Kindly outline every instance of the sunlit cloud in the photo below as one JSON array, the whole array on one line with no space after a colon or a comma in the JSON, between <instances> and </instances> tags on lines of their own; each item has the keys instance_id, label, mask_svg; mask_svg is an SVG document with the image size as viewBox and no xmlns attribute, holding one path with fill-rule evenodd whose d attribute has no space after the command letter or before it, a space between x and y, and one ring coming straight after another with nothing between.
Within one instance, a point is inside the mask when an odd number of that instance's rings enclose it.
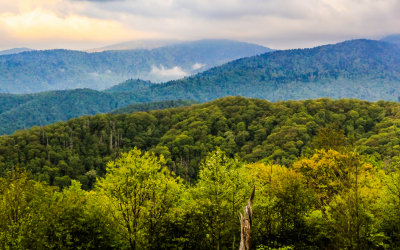
<instances>
[{"instance_id":1,"label":"sunlit cloud","mask_svg":"<svg viewBox=\"0 0 400 250\"><path fill-rule=\"evenodd\" d=\"M84 17L73 14L65 17L59 17L54 12L38 9L32 10L34 11L19 14L5 13L0 15L0 22L4 28L10 32L15 37L21 39L52 39L56 37L59 39L76 40L108 40L117 41L121 39L132 38L139 38L149 36L145 33L132 30L125 27L120 23L111 20L101 20Z\"/></svg>"},{"instance_id":2,"label":"sunlit cloud","mask_svg":"<svg viewBox=\"0 0 400 250\"><path fill-rule=\"evenodd\" d=\"M39 0L35 1L27 0L20 0L7 5L7 9L2 4L3 0L0 1L0 33L3 39L0 43L0 48L11 41L17 45L33 44L34 47L43 48L50 48L60 46L65 46L82 43L83 44L104 44L126 40L131 40L149 38L155 37L151 32L139 31L130 26L116 20L100 18L96 18L79 14L79 11L88 8L86 3L71 3L70 1L58 0Z\"/></svg>"}]
</instances>

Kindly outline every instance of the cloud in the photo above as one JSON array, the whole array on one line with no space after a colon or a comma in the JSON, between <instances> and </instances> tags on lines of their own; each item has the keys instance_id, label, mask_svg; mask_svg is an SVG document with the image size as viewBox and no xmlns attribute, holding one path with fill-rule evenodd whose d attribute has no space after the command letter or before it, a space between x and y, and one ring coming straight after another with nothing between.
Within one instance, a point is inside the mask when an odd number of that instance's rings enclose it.
<instances>
[{"instance_id":1,"label":"cloud","mask_svg":"<svg viewBox=\"0 0 400 250\"><path fill-rule=\"evenodd\" d=\"M378 37L385 34L400 32L400 18L398 14L400 10L400 1L394 0L259 0L143 0L128 1L117 3L105 3L97 6L96 11L91 11L92 15L118 18L121 22L128 22L138 27L145 27L161 37L185 39L214 38L228 38L260 43L276 48L308 47L323 43L340 41L346 39L362 37Z\"/></svg>"},{"instance_id":2,"label":"cloud","mask_svg":"<svg viewBox=\"0 0 400 250\"><path fill-rule=\"evenodd\" d=\"M159 67L153 65L152 68L151 73L152 77L159 80L160 81L165 81L178 79L190 75L178 66L176 66L167 69L162 65Z\"/></svg>"},{"instance_id":3,"label":"cloud","mask_svg":"<svg viewBox=\"0 0 400 250\"><path fill-rule=\"evenodd\" d=\"M153 38L179 39L226 38L258 43L280 49L302 47L309 47L325 43L363 37L374 38L392 33L400 33L400 1L396 0L14 0L16 1L0 0L0 34L9 35L1 39L18 42L24 39L29 42L42 40L60 41L64 39L74 42L97 42L99 47L111 41L121 42L134 39ZM67 30L64 36L61 30ZM1 40L0 45L7 43Z\"/></svg>"},{"instance_id":4,"label":"cloud","mask_svg":"<svg viewBox=\"0 0 400 250\"><path fill-rule=\"evenodd\" d=\"M80 10L87 9L87 4L74 4L68 1L60 0L37 0L35 5L31 0L19 0L15 8L8 11L0 11L0 34L5 34L0 42L0 48L11 41L15 44L30 45L39 45L38 48L50 48L59 46L68 48L76 44L83 45L116 42L127 39L147 38L152 36L147 32L136 30L116 20L111 19L97 18L79 14Z\"/></svg>"},{"instance_id":5,"label":"cloud","mask_svg":"<svg viewBox=\"0 0 400 250\"><path fill-rule=\"evenodd\" d=\"M192 65L192 70L196 70L200 69L205 66L207 66L205 64L197 63L196 63Z\"/></svg>"},{"instance_id":6,"label":"cloud","mask_svg":"<svg viewBox=\"0 0 400 250\"><path fill-rule=\"evenodd\" d=\"M124 38L123 33L126 32L134 32L131 30L127 30L119 23L114 21L100 20L93 19L76 15L69 15L65 17L58 17L55 13L36 9L35 11L19 14L6 13L0 15L0 23L2 23L4 27L16 37L24 39L34 39L41 38L50 39L54 37L57 37L61 39L76 39L89 40L94 38L102 40L107 40L111 38L119 40L118 39Z\"/></svg>"},{"instance_id":7,"label":"cloud","mask_svg":"<svg viewBox=\"0 0 400 250\"><path fill-rule=\"evenodd\" d=\"M125 0L73 0L71 1L84 2L120 2Z\"/></svg>"}]
</instances>

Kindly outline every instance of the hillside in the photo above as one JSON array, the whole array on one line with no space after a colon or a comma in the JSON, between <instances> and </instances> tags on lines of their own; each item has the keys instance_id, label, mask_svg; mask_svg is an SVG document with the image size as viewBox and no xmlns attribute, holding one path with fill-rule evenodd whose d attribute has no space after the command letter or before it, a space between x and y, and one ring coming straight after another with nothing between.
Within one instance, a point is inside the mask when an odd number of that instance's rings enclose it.
<instances>
[{"instance_id":1,"label":"hillside","mask_svg":"<svg viewBox=\"0 0 400 250\"><path fill-rule=\"evenodd\" d=\"M86 173L93 168L100 177L104 174L106 162L134 147L161 153L166 157L169 167L185 179L192 179L197 177L199 161L218 146L229 155L239 154L243 159L252 162L259 161L274 162L286 165L290 164L312 147L312 143L319 129L326 127L343 132L349 143L354 143L363 154L379 153L377 160L390 159L400 153L395 134L400 132L398 113L400 109L400 104L391 102L382 102L372 103L364 101L343 99L335 101L330 99L279 102L273 103L263 100L238 97L227 97L208 103L187 107L117 115L105 114L83 117L43 127L35 127L29 130L18 131L12 135L0 137L0 168L2 173L16 165L31 170L36 177L46 181L53 185L65 185L60 181L71 178L80 180L84 185L88 185ZM334 136L340 136L335 132L330 132Z\"/></svg>"},{"instance_id":2,"label":"hillside","mask_svg":"<svg viewBox=\"0 0 400 250\"><path fill-rule=\"evenodd\" d=\"M108 88L127 79L134 78L139 78L158 82L181 78L193 74L238 58L255 55L270 51L270 49L258 45L226 40L202 40L189 42L162 47L149 50L130 50L108 51L96 53L90 53L78 51L61 50L32 51L0 56L0 92L7 93L28 93L52 90L59 90L81 88L89 88L97 90Z\"/></svg>"},{"instance_id":3,"label":"hillside","mask_svg":"<svg viewBox=\"0 0 400 250\"><path fill-rule=\"evenodd\" d=\"M252 207L252 245L256 249L397 249L399 245L400 191L400 173L399 164L400 104L393 102L372 102L344 99L338 100L326 99L278 102L272 103L264 100L235 97L228 97L208 103L188 107L118 115L105 115L87 116L43 127L37 127L0 138L0 249L11 249L49 248L60 249L214 249L216 243L223 249L229 249L239 245L240 227L239 219L245 206L250 203Z\"/></svg>"},{"instance_id":4,"label":"hillside","mask_svg":"<svg viewBox=\"0 0 400 250\"><path fill-rule=\"evenodd\" d=\"M24 129L39 125L43 126L49 124L59 121L65 121L75 117L86 115L92 115L100 113L105 113L118 108L123 107L135 102L145 102L146 98L141 98L128 92L114 93L110 93L87 89L77 89L73 90L65 90L37 93L39 94L19 95L0 95L0 103L7 103L0 114L0 134L5 134L10 133L18 129Z\"/></svg>"},{"instance_id":5,"label":"hillside","mask_svg":"<svg viewBox=\"0 0 400 250\"><path fill-rule=\"evenodd\" d=\"M205 101L229 95L238 95L266 99L271 101L282 100L326 97L335 98L356 98L375 101L380 99L389 100L397 100L400 93L398 86L400 79L400 48L393 44L369 40L354 40L332 45L327 45L309 49L303 49L273 52L249 58L240 59L212 69L192 77L181 80L172 81L160 86L153 86L144 94L153 100L178 98Z\"/></svg>"},{"instance_id":6,"label":"hillside","mask_svg":"<svg viewBox=\"0 0 400 250\"><path fill-rule=\"evenodd\" d=\"M11 133L18 129L25 129L34 126L41 126L61 121L65 121L78 116L91 115L110 112L116 114L144 111L177 107L189 106L198 102L185 100L177 100L131 104L134 102L142 102L147 99L141 98L128 92L103 92L87 89L75 89L77 90L44 92L43 93L26 95L0 95L1 106L0 115L0 133L3 134ZM138 83L135 79L132 83ZM13 108L14 104L18 108Z\"/></svg>"},{"instance_id":7,"label":"hillside","mask_svg":"<svg viewBox=\"0 0 400 250\"><path fill-rule=\"evenodd\" d=\"M252 245L259 249L398 249L399 241L400 150L400 103L383 101L373 102L345 99L338 100L326 99L278 102L274 103L263 100L238 97L226 97L207 103L186 107L118 115L106 114L82 117L0 137L0 248L5 249L12 245L22 249L70 248L77 249L214 249L217 241L222 250L240 245L240 217L250 197L252 206Z\"/></svg>"},{"instance_id":8,"label":"hillside","mask_svg":"<svg viewBox=\"0 0 400 250\"><path fill-rule=\"evenodd\" d=\"M381 100L397 101L400 94L399 84L400 80L400 50L398 46L384 42L365 40L354 40L337 44L322 46L310 49L304 49L272 52L253 57L240 59L181 80L172 81L162 84L153 84L136 80L131 80L113 87L105 92L92 91L89 99L82 99L77 102L67 100L69 109L80 111L76 114L72 111L68 111L70 118L85 114L89 115L97 112L109 112L114 109L138 102L150 102L168 100L193 100L203 102L226 96L241 96L265 99L272 101L283 100L328 97L336 99L345 98L355 98L373 101ZM7 96L7 98L23 98L31 100L21 105L16 104L11 111L4 109L0 116L0 133L9 133L21 128L28 128L34 125L42 125L66 119L62 108L56 108L63 104L50 99L48 95L39 95L32 100L24 95L15 97ZM41 118L48 112L48 108L38 108L38 102L42 103L44 107L59 109L61 113L47 120ZM0 103L8 102L1 95ZM27 115L38 118L34 122ZM105 108L100 110L98 104ZM110 99L115 100L109 105ZM28 108L33 112L27 113ZM72 99L73 93L69 93Z\"/></svg>"}]
</instances>

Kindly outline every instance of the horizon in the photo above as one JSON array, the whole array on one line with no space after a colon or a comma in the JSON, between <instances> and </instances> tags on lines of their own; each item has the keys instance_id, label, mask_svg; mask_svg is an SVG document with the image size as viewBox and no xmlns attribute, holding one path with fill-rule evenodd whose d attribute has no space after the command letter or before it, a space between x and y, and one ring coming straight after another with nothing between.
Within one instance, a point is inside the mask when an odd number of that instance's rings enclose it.
<instances>
[{"instance_id":1,"label":"horizon","mask_svg":"<svg viewBox=\"0 0 400 250\"><path fill-rule=\"evenodd\" d=\"M4 49L0 48L0 52L12 50L17 49L26 49L35 51L54 50L69 50L85 52L90 53L95 53L110 50L132 50L130 49L109 49L109 47L131 43L138 42L161 41L170 39L141 39L139 40L133 40L118 42L119 43L106 44L103 46L93 48L79 49L59 47L41 48L34 48L26 46L15 47L5 48ZM310 47L296 47L283 49L279 49L271 47L270 46L256 43L231 39L219 38L221 39L211 38L205 38L193 40L176 40L176 43L171 43L174 44L178 44L188 42L193 42L205 40L226 40L253 44L261 46L274 50L283 50L300 49L304 49L313 48L326 45L331 45L354 40L364 40L362 39L368 40L379 41L384 38L389 36L396 35L400 35L400 34L389 34L382 37L374 38L363 38L365 37L357 38L353 38L331 42L326 43L316 44ZM159 48L167 46L171 44L166 44L167 45L156 46L155 48ZM151 50L152 48L142 48L138 48L139 49Z\"/></svg>"}]
</instances>

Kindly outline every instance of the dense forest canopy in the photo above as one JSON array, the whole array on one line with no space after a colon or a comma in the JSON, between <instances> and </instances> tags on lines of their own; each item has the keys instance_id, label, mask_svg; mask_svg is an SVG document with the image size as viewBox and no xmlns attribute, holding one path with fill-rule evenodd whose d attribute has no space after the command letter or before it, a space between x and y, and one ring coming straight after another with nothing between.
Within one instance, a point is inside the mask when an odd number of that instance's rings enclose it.
<instances>
[{"instance_id":1,"label":"dense forest canopy","mask_svg":"<svg viewBox=\"0 0 400 250\"><path fill-rule=\"evenodd\" d=\"M236 157L231 158L218 148L207 155L199 165L199 174L196 182L192 184L185 183L167 168L166 160L163 156L157 157L154 153L142 152L136 148L107 163L106 174L95 182L91 191L82 191L80 182L74 180L61 191L42 182L31 180L29 174L19 169L8 171L0 180L0 246L4 249L24 249L28 248L49 249L237 249L240 237L239 216L251 190L255 190L253 209L251 245L255 249L398 249L400 241L399 218L399 191L400 177L399 162L384 166L354 151L353 147L346 147L340 139L320 146L337 149L315 149L308 156L304 155L288 166L284 166L271 163L258 163L246 164ZM329 129L319 132L322 138L326 137Z\"/></svg>"},{"instance_id":2,"label":"dense forest canopy","mask_svg":"<svg viewBox=\"0 0 400 250\"><path fill-rule=\"evenodd\" d=\"M189 100L171 100L167 101L154 102L146 103L138 103L126 106L126 107L116 109L110 112L112 114L126 114L143 111L147 111L163 109L178 107L182 107L189 106L196 104L198 104L198 102Z\"/></svg>"},{"instance_id":3,"label":"dense forest canopy","mask_svg":"<svg viewBox=\"0 0 400 250\"><path fill-rule=\"evenodd\" d=\"M93 116L86 116L42 127L37 127L0 138L0 164L2 173L17 167L30 170L35 178L60 187L68 186L72 179L79 180L85 189L90 189L96 177L104 175L106 163L134 147L164 155L170 169L187 181L196 180L200 161L211 151L218 147L231 157L236 154L244 160L251 162L270 162L289 166L300 157L309 153L317 144L324 144L315 139L319 131L327 131L323 134L326 138L318 140L329 142L332 135L340 142L330 142L333 145L354 145L362 155L369 155L377 161L387 165L398 155L400 148L398 139L400 107L398 103L381 101L375 103L364 101L344 99L335 101L330 99L279 102L273 103L263 100L238 97L227 97L208 103L187 107L126 114L104 114Z\"/></svg>"},{"instance_id":4,"label":"dense forest canopy","mask_svg":"<svg viewBox=\"0 0 400 250\"><path fill-rule=\"evenodd\" d=\"M400 81L400 49L398 45L378 41L364 40L355 40L331 45L322 46L310 49L289 50L266 53L258 56L240 59L209 70L194 76L161 84L154 84L150 82L139 80L129 80L104 91L81 89L65 91L56 91L27 95L0 95L0 103L8 103L0 109L0 134L9 134L18 129L30 128L35 125L45 125L60 121L65 121L74 117L104 113L135 103L152 102L170 100L193 100L201 102L213 100L220 97L241 95L247 97L266 99L270 101L329 97L334 99L347 98L355 98L373 101L382 100L397 101L400 94L398 86Z\"/></svg>"}]
</instances>

